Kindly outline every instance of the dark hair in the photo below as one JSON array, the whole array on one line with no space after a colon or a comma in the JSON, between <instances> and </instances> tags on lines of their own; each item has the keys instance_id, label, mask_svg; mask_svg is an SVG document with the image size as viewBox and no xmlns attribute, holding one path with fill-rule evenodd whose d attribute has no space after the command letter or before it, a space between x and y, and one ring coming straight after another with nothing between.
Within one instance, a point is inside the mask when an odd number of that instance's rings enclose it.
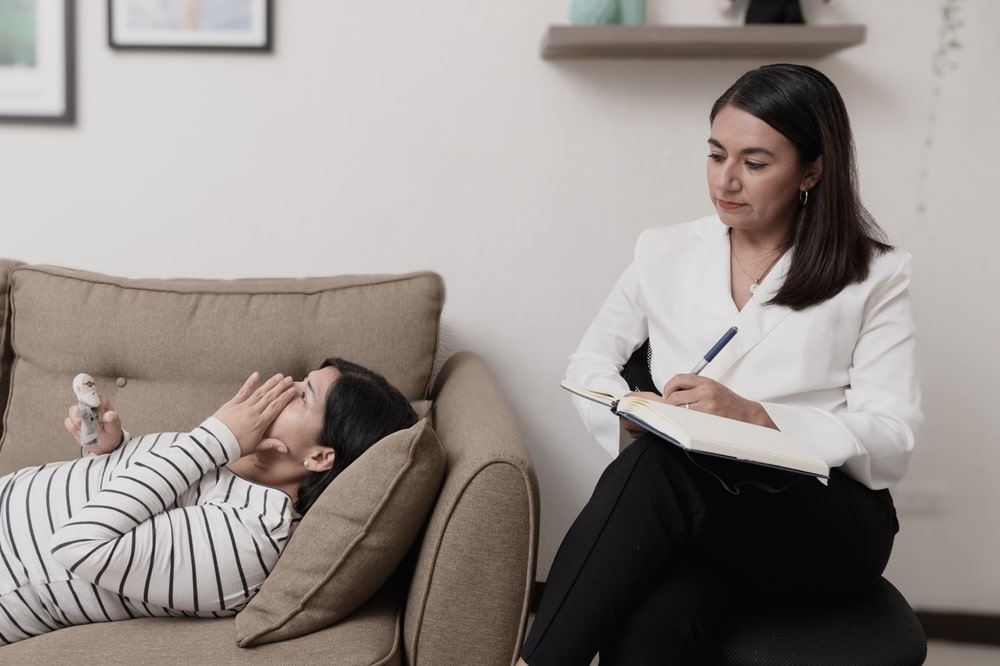
<instances>
[{"instance_id":1,"label":"dark hair","mask_svg":"<svg viewBox=\"0 0 1000 666\"><path fill-rule=\"evenodd\" d=\"M832 298L849 284L866 280L873 256L890 249L883 232L860 201L853 137L845 104L833 81L817 70L803 65L773 64L746 72L714 103L710 115L711 122L726 105L738 108L758 118L786 137L795 146L801 165L806 166L822 155L823 171L819 181L808 194L807 205L802 206L789 240L793 253L790 268L784 284L770 302L800 310Z\"/></svg>"},{"instance_id":2,"label":"dark hair","mask_svg":"<svg viewBox=\"0 0 1000 666\"><path fill-rule=\"evenodd\" d=\"M373 445L387 435L414 425L417 421L417 415L405 397L381 375L355 363L339 358L329 358L319 368L334 367L341 373L326 394L323 422L319 435L319 444L334 449L335 457L333 466L327 471L310 475L300 486L295 509L303 515L332 481L345 469Z\"/></svg>"}]
</instances>

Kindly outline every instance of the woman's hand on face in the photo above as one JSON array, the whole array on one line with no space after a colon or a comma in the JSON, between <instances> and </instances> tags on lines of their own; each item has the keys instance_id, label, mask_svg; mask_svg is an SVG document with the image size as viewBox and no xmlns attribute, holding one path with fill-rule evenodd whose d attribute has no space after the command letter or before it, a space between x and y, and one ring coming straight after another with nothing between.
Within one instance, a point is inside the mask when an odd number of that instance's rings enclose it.
<instances>
[{"instance_id":1,"label":"woman's hand on face","mask_svg":"<svg viewBox=\"0 0 1000 666\"><path fill-rule=\"evenodd\" d=\"M776 429L776 426L761 404L742 397L715 380L695 374L678 374L668 381L663 390L663 401L670 404Z\"/></svg>"},{"instance_id":2,"label":"woman's hand on face","mask_svg":"<svg viewBox=\"0 0 1000 666\"><path fill-rule=\"evenodd\" d=\"M259 373L254 371L232 399L219 408L214 416L220 420L232 431L238 442L241 450L241 455L245 455L255 450L269 426L294 397L296 393L292 378L278 374L273 376L258 387Z\"/></svg>"},{"instance_id":3,"label":"woman's hand on face","mask_svg":"<svg viewBox=\"0 0 1000 666\"><path fill-rule=\"evenodd\" d=\"M121 420L117 412L113 410L109 400L105 395L100 395L100 403L97 409L97 414L99 426L98 441L96 445L85 447L86 451L96 454L103 454L112 452L119 447L123 439L123 432ZM74 404L68 409L68 415L64 421L65 428L73 437L76 442L80 442L82 418L79 406Z\"/></svg>"}]
</instances>

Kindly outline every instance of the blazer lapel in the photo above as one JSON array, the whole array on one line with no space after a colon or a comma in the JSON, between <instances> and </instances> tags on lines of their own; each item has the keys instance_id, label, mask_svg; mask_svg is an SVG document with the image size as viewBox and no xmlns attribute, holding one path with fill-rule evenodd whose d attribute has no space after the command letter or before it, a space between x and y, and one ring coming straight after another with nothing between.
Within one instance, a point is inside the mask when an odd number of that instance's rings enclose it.
<instances>
[{"instance_id":1,"label":"blazer lapel","mask_svg":"<svg viewBox=\"0 0 1000 666\"><path fill-rule=\"evenodd\" d=\"M783 320L793 311L789 307L764 304L776 294L783 281L791 261L791 250L782 256L758 287L752 298L748 301L742 310L737 312L733 303L734 325L738 327L738 333L705 369L702 374L720 381L734 365L747 354ZM727 279L726 288L728 293L731 278L727 263L727 270L723 271Z\"/></svg>"},{"instance_id":2,"label":"blazer lapel","mask_svg":"<svg viewBox=\"0 0 1000 666\"><path fill-rule=\"evenodd\" d=\"M720 223L699 229L699 235L703 243L697 252L690 252L683 260L687 263L683 268L684 274L690 276L690 282L695 290L696 303L703 308L709 308L703 315L707 325L720 319L732 319L739 314L731 297L730 256L728 234L728 229ZM714 327L707 333L710 337L714 331Z\"/></svg>"}]
</instances>

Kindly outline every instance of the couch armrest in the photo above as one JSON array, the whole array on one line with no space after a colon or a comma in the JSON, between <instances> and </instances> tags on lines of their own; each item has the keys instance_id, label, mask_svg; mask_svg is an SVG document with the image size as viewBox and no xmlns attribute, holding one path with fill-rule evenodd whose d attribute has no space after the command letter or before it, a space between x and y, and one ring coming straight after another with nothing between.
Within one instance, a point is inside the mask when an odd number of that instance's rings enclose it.
<instances>
[{"instance_id":1,"label":"couch armrest","mask_svg":"<svg viewBox=\"0 0 1000 666\"><path fill-rule=\"evenodd\" d=\"M404 644L409 665L448 666L452 664L507 665L513 663L524 637L537 557L539 506L537 478L518 426L493 377L482 360L468 351L452 356L441 369L432 391L434 427L448 455L448 473L418 551L413 578L405 609Z\"/></svg>"}]
</instances>

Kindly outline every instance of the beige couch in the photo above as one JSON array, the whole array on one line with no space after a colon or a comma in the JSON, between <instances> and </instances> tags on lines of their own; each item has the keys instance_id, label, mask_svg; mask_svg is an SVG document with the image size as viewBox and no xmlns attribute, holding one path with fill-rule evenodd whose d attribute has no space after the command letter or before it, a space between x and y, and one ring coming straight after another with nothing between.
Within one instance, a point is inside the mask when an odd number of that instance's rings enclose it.
<instances>
[{"instance_id":1,"label":"beige couch","mask_svg":"<svg viewBox=\"0 0 1000 666\"><path fill-rule=\"evenodd\" d=\"M22 467L82 455L61 426L66 410L73 400L70 381L78 371L92 374L123 416L126 428L134 433L191 429L228 398L252 370L303 375L328 357L343 356L381 372L427 415L445 454L444 477L425 522L395 577L344 619L305 635L252 647L238 647L238 619L147 618L66 628L0 648L1 664L342 664L505 665L513 662L524 633L534 576L538 533L538 490L533 468L516 423L487 366L472 352L455 353L435 373L444 286L436 273L296 279L205 280L135 280L0 259L0 291L3 295L0 359L0 406L4 414L0 444L0 475ZM304 543L323 527L303 520L279 566L298 538Z\"/></svg>"}]
</instances>

